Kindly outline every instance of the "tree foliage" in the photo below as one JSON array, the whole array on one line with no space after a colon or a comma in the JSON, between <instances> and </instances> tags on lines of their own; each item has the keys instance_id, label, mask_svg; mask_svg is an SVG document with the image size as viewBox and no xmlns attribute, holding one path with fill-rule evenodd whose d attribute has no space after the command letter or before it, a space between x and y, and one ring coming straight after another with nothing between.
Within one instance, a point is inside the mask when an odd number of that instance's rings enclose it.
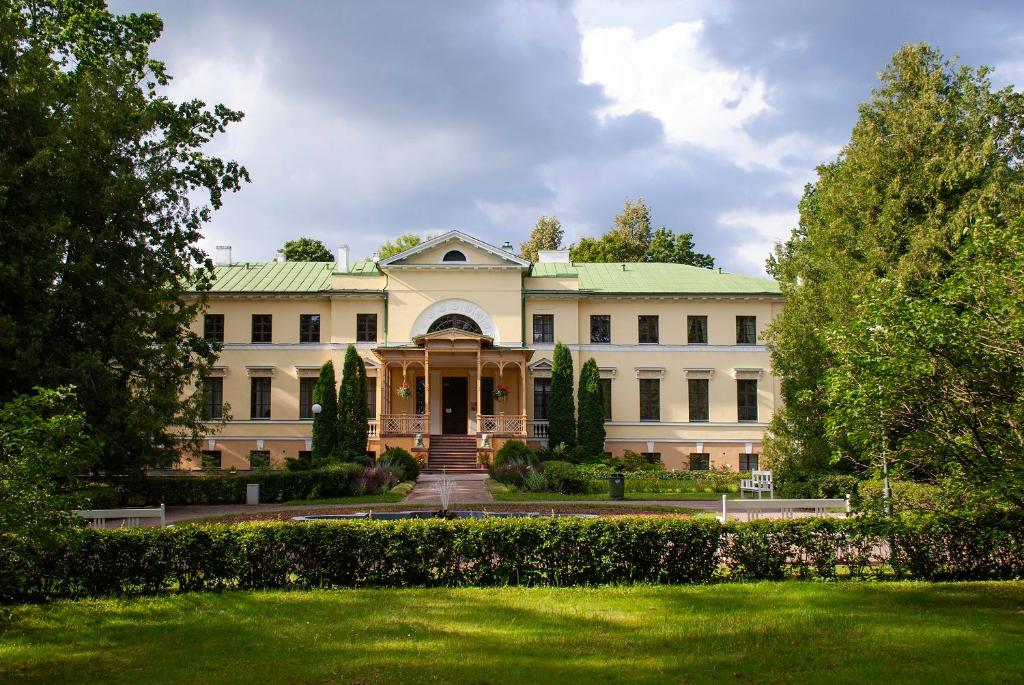
<instances>
[{"instance_id":1,"label":"tree foliage","mask_svg":"<svg viewBox=\"0 0 1024 685\"><path fill-rule=\"evenodd\" d=\"M665 227L651 231L651 210L642 197L634 201L626 198L622 212L615 217L614 225L608 232L597 238L584 238L570 249L571 261L587 263L628 262L652 262L675 263L710 268L714 265L714 258L709 255L696 252L692 233L676 233Z\"/></svg>"},{"instance_id":2,"label":"tree foliage","mask_svg":"<svg viewBox=\"0 0 1024 685\"><path fill-rule=\"evenodd\" d=\"M14 543L12 536L23 536L39 543L49 538L61 528L68 527L81 521L69 512L68 494L74 485L76 476L91 465L93 444L84 433L85 415L77 409L74 395L68 387L55 390L39 390L31 395L22 395L0 406L0 548Z\"/></svg>"},{"instance_id":3,"label":"tree foliage","mask_svg":"<svg viewBox=\"0 0 1024 685\"><path fill-rule=\"evenodd\" d=\"M548 438L550 446L554 448L564 444L569 451L573 450L577 443L577 433L576 416L573 387L574 383L573 364L570 349L561 342L555 344L552 361L552 371L549 404L549 421Z\"/></svg>"},{"instance_id":4,"label":"tree foliage","mask_svg":"<svg viewBox=\"0 0 1024 685\"><path fill-rule=\"evenodd\" d=\"M280 251L287 261L308 262L334 262L335 258L330 249L320 240L307 237L302 237L285 242Z\"/></svg>"},{"instance_id":5,"label":"tree foliage","mask_svg":"<svg viewBox=\"0 0 1024 685\"><path fill-rule=\"evenodd\" d=\"M312 401L321 407L320 413L314 415L313 419L311 453L313 466L326 464L333 460L338 451L338 400L335 392L336 386L336 377L333 362L329 360L322 365L317 381L314 385Z\"/></svg>"},{"instance_id":6,"label":"tree foliage","mask_svg":"<svg viewBox=\"0 0 1024 685\"><path fill-rule=\"evenodd\" d=\"M422 242L422 238L418 234L412 233L406 233L399 236L393 241L389 241L380 246L378 253L378 258L382 260L416 246Z\"/></svg>"},{"instance_id":7,"label":"tree foliage","mask_svg":"<svg viewBox=\"0 0 1024 685\"><path fill-rule=\"evenodd\" d=\"M564 231L559 221L556 217L541 216L538 220L531 232L529 240L521 244L519 257L534 262L538 262L540 250L558 250L563 249Z\"/></svg>"},{"instance_id":8,"label":"tree foliage","mask_svg":"<svg viewBox=\"0 0 1024 685\"><path fill-rule=\"evenodd\" d=\"M603 455L606 434L604 419L605 400L600 380L600 372L595 359L589 358L581 368L578 395L579 420L578 425L578 452L582 458L589 459Z\"/></svg>"},{"instance_id":9,"label":"tree foliage","mask_svg":"<svg viewBox=\"0 0 1024 685\"><path fill-rule=\"evenodd\" d=\"M773 419L766 451L775 465L796 475L815 470L877 470L883 448L898 472L920 478L951 478L990 491L1021 506L1024 489L1020 432L1024 376L1021 301L1024 266L1021 257L1024 139L1024 97L1009 88L993 92L985 70L960 66L926 45L905 45L881 74L881 84L861 110L850 140L836 161L819 168L817 182L808 188L800 205L800 225L769 261L769 269L780 282L788 303L767 335L785 406Z\"/></svg>"},{"instance_id":10,"label":"tree foliage","mask_svg":"<svg viewBox=\"0 0 1024 685\"><path fill-rule=\"evenodd\" d=\"M193 391L219 350L189 328L205 305L188 292L208 290L213 266L197 245L203 225L221 205L224 193L237 190L249 174L236 163L205 154L202 147L243 115L218 104L211 109L198 99L175 103L159 92L170 82L163 64L149 57L150 47L162 33L162 22L155 14L111 15L100 1L13 0L0 6L0 402L30 392L32 388L73 385L86 417L86 430L99 446L99 469L120 473L173 460L182 446L181 437L196 439L203 433L201 394Z\"/></svg>"},{"instance_id":11,"label":"tree foliage","mask_svg":"<svg viewBox=\"0 0 1024 685\"><path fill-rule=\"evenodd\" d=\"M338 429L337 452L342 459L350 460L366 455L367 435L367 419L366 392L367 384L364 364L354 345L349 344L346 350L338 399Z\"/></svg>"}]
</instances>

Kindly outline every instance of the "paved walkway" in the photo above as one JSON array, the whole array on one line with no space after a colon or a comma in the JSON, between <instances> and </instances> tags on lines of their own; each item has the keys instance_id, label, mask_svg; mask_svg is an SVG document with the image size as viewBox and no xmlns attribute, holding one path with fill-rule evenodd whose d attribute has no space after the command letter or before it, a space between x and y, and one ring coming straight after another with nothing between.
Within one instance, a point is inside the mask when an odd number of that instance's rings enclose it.
<instances>
[{"instance_id":1,"label":"paved walkway","mask_svg":"<svg viewBox=\"0 0 1024 685\"><path fill-rule=\"evenodd\" d=\"M495 501L486 486L487 474L448 474L446 478L454 484L450 496L450 503L487 503ZM441 505L439 486L443 476L435 474L421 474L418 479L413 489L402 501L404 503Z\"/></svg>"}]
</instances>

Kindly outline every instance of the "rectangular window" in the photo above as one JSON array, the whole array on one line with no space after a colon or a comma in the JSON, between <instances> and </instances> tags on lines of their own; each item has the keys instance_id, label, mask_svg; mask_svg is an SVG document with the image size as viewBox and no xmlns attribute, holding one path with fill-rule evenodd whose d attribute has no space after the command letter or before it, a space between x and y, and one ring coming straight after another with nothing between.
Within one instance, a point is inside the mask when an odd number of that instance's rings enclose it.
<instances>
[{"instance_id":1,"label":"rectangular window","mask_svg":"<svg viewBox=\"0 0 1024 685\"><path fill-rule=\"evenodd\" d=\"M253 420L267 420L271 418L271 405L270 401L271 389L271 379L266 377L251 378L251 411L250 418Z\"/></svg>"},{"instance_id":2,"label":"rectangular window","mask_svg":"<svg viewBox=\"0 0 1024 685\"><path fill-rule=\"evenodd\" d=\"M710 468L710 457L709 453L691 453L689 456L689 469L692 471L708 471Z\"/></svg>"},{"instance_id":3,"label":"rectangular window","mask_svg":"<svg viewBox=\"0 0 1024 685\"><path fill-rule=\"evenodd\" d=\"M660 379L639 379L640 401L640 421L660 421Z\"/></svg>"},{"instance_id":4,"label":"rectangular window","mask_svg":"<svg viewBox=\"0 0 1024 685\"><path fill-rule=\"evenodd\" d=\"M203 418L206 420L214 420L223 418L223 378L219 377L209 377L203 379L204 407Z\"/></svg>"},{"instance_id":5,"label":"rectangular window","mask_svg":"<svg viewBox=\"0 0 1024 685\"><path fill-rule=\"evenodd\" d=\"M252 334L251 343L272 343L272 315L266 314L252 314Z\"/></svg>"},{"instance_id":6,"label":"rectangular window","mask_svg":"<svg viewBox=\"0 0 1024 685\"><path fill-rule=\"evenodd\" d=\"M749 471L758 470L759 466L759 455L755 453L741 454L739 456L739 470L744 471Z\"/></svg>"},{"instance_id":7,"label":"rectangular window","mask_svg":"<svg viewBox=\"0 0 1024 685\"><path fill-rule=\"evenodd\" d=\"M687 340L688 344L707 344L708 340L707 321L708 317L704 315L687 316Z\"/></svg>"},{"instance_id":8,"label":"rectangular window","mask_svg":"<svg viewBox=\"0 0 1024 685\"><path fill-rule=\"evenodd\" d=\"M534 419L539 420L548 420L549 416L549 402L551 378L534 378Z\"/></svg>"},{"instance_id":9,"label":"rectangular window","mask_svg":"<svg viewBox=\"0 0 1024 685\"><path fill-rule=\"evenodd\" d=\"M300 378L299 407L299 418L305 420L313 419L312 405L314 404L313 393L317 378L307 377L309 378Z\"/></svg>"},{"instance_id":10,"label":"rectangular window","mask_svg":"<svg viewBox=\"0 0 1024 685\"><path fill-rule=\"evenodd\" d=\"M319 314L302 314L300 317L300 330L299 343L320 343L321 318Z\"/></svg>"},{"instance_id":11,"label":"rectangular window","mask_svg":"<svg viewBox=\"0 0 1024 685\"><path fill-rule=\"evenodd\" d=\"M269 468L270 464L270 450L251 450L249 453L249 469Z\"/></svg>"},{"instance_id":12,"label":"rectangular window","mask_svg":"<svg viewBox=\"0 0 1024 685\"><path fill-rule=\"evenodd\" d=\"M690 422L709 422L709 379L688 379L689 419Z\"/></svg>"},{"instance_id":13,"label":"rectangular window","mask_svg":"<svg viewBox=\"0 0 1024 685\"><path fill-rule=\"evenodd\" d=\"M370 419L376 419L377 415L376 400L376 391L377 379L374 375L367 378L367 401L368 415Z\"/></svg>"},{"instance_id":14,"label":"rectangular window","mask_svg":"<svg viewBox=\"0 0 1024 685\"><path fill-rule=\"evenodd\" d=\"M425 402L425 382L424 377L416 377L414 382L415 390L415 413L421 415L426 413Z\"/></svg>"},{"instance_id":15,"label":"rectangular window","mask_svg":"<svg viewBox=\"0 0 1024 685\"><path fill-rule=\"evenodd\" d=\"M590 315L590 343L610 344L611 340L610 321L610 315Z\"/></svg>"},{"instance_id":16,"label":"rectangular window","mask_svg":"<svg viewBox=\"0 0 1024 685\"><path fill-rule=\"evenodd\" d=\"M603 397L604 407L604 421L612 421L612 379L608 378L601 378L600 383Z\"/></svg>"},{"instance_id":17,"label":"rectangular window","mask_svg":"<svg viewBox=\"0 0 1024 685\"><path fill-rule=\"evenodd\" d=\"M495 387L495 379L492 377L483 377L481 380L481 404L480 413L483 415L494 415L495 411L495 399L494 395Z\"/></svg>"},{"instance_id":18,"label":"rectangular window","mask_svg":"<svg viewBox=\"0 0 1024 685\"><path fill-rule=\"evenodd\" d=\"M204 317L204 335L205 339L220 342L224 342L224 314L206 314Z\"/></svg>"},{"instance_id":19,"label":"rectangular window","mask_svg":"<svg viewBox=\"0 0 1024 685\"><path fill-rule=\"evenodd\" d=\"M312 451L306 450L300 450L298 453L298 460L308 463L312 458Z\"/></svg>"},{"instance_id":20,"label":"rectangular window","mask_svg":"<svg viewBox=\"0 0 1024 685\"><path fill-rule=\"evenodd\" d=\"M736 380L737 384L738 420L742 422L756 422L758 418L757 385L757 381L748 379Z\"/></svg>"},{"instance_id":21,"label":"rectangular window","mask_svg":"<svg viewBox=\"0 0 1024 685\"><path fill-rule=\"evenodd\" d=\"M222 468L222 454L220 450L203 450L201 454L202 464L202 468L205 470L213 470Z\"/></svg>"},{"instance_id":22,"label":"rectangular window","mask_svg":"<svg viewBox=\"0 0 1024 685\"><path fill-rule=\"evenodd\" d=\"M752 345L756 344L756 316L736 316L736 342L740 345Z\"/></svg>"},{"instance_id":23,"label":"rectangular window","mask_svg":"<svg viewBox=\"0 0 1024 685\"><path fill-rule=\"evenodd\" d=\"M372 313L370 314L357 314L357 325L356 338L357 342L377 342L377 314Z\"/></svg>"},{"instance_id":24,"label":"rectangular window","mask_svg":"<svg viewBox=\"0 0 1024 685\"><path fill-rule=\"evenodd\" d=\"M533 314L533 343L550 343L554 341L553 326L553 314Z\"/></svg>"},{"instance_id":25,"label":"rectangular window","mask_svg":"<svg viewBox=\"0 0 1024 685\"><path fill-rule=\"evenodd\" d=\"M651 464L657 464L661 463L661 453L657 452L640 452L646 463Z\"/></svg>"},{"instance_id":26,"label":"rectangular window","mask_svg":"<svg viewBox=\"0 0 1024 685\"><path fill-rule=\"evenodd\" d=\"M638 340L640 344L657 344L659 341L659 317L655 315L638 315Z\"/></svg>"}]
</instances>

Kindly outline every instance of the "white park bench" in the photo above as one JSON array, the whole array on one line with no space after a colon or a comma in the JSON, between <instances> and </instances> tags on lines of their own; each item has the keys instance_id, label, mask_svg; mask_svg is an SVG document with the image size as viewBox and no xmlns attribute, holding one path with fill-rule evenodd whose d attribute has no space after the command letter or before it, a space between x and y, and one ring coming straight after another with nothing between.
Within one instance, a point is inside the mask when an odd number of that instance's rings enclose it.
<instances>
[{"instance_id":1,"label":"white park bench","mask_svg":"<svg viewBox=\"0 0 1024 685\"><path fill-rule=\"evenodd\" d=\"M122 527L139 527L141 519L160 519L160 527L165 527L165 507L162 503L159 508L134 508L112 509L78 510L73 512L88 520L94 528L107 528L107 522L113 520L122 520Z\"/></svg>"},{"instance_id":2,"label":"white park bench","mask_svg":"<svg viewBox=\"0 0 1024 685\"><path fill-rule=\"evenodd\" d=\"M757 519L763 514L780 514L782 519L792 519L795 512L808 512L817 516L823 516L835 510L841 510L848 515L851 510L849 495L842 499L776 499L758 500L748 499L729 500L726 495L722 495L721 515L717 517L723 523L727 521L730 513L746 513L749 521Z\"/></svg>"},{"instance_id":3,"label":"white park bench","mask_svg":"<svg viewBox=\"0 0 1024 685\"><path fill-rule=\"evenodd\" d=\"M773 482L773 472L770 470L761 471L757 470L752 470L750 479L741 479L740 484L740 491L741 499L745 492L757 493L759 500L763 493L768 493L770 497L774 497Z\"/></svg>"}]
</instances>

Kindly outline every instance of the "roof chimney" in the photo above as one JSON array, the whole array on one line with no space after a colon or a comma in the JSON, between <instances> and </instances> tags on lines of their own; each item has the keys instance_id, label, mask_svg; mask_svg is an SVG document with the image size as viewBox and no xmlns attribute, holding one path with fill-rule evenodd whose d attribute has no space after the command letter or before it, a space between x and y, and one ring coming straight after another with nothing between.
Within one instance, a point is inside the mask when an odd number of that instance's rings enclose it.
<instances>
[{"instance_id":1,"label":"roof chimney","mask_svg":"<svg viewBox=\"0 0 1024 685\"><path fill-rule=\"evenodd\" d=\"M215 249L215 265L220 266L228 266L232 264L231 245L218 245Z\"/></svg>"},{"instance_id":2,"label":"roof chimney","mask_svg":"<svg viewBox=\"0 0 1024 685\"><path fill-rule=\"evenodd\" d=\"M337 271L344 273L349 273L349 245L339 245L337 249Z\"/></svg>"},{"instance_id":3,"label":"roof chimney","mask_svg":"<svg viewBox=\"0 0 1024 685\"><path fill-rule=\"evenodd\" d=\"M510 241L506 241L502 244L501 249L511 252L514 248L513 249L513 245Z\"/></svg>"},{"instance_id":4,"label":"roof chimney","mask_svg":"<svg viewBox=\"0 0 1024 685\"><path fill-rule=\"evenodd\" d=\"M278 252L276 256L276 262L280 263L284 263L287 261L287 257L283 251L282 252Z\"/></svg>"},{"instance_id":5,"label":"roof chimney","mask_svg":"<svg viewBox=\"0 0 1024 685\"><path fill-rule=\"evenodd\" d=\"M569 250L538 250L538 262L543 263L570 263L570 254Z\"/></svg>"}]
</instances>

